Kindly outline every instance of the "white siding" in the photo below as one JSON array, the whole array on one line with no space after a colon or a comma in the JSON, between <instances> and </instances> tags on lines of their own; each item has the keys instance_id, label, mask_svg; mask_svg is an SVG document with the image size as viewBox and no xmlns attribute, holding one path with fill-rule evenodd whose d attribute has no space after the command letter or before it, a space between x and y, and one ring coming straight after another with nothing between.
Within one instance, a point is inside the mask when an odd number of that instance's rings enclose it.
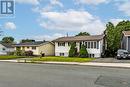
<instances>
[{"instance_id":1,"label":"white siding","mask_svg":"<svg viewBox=\"0 0 130 87\"><path fill-rule=\"evenodd\" d=\"M68 42L65 42L65 46L58 46L58 42L55 42L55 56L60 56L60 53L64 53L64 57L65 55L67 57L69 54L70 47L68 46ZM96 49L98 48L87 48L88 54L94 54L95 59L96 58L101 57L101 53L103 52L103 40L99 41L99 46L98 47L100 48ZM80 43L78 42L76 42L77 51L79 52L80 47ZM91 41L90 40L90 42L91 42Z\"/></svg>"}]
</instances>

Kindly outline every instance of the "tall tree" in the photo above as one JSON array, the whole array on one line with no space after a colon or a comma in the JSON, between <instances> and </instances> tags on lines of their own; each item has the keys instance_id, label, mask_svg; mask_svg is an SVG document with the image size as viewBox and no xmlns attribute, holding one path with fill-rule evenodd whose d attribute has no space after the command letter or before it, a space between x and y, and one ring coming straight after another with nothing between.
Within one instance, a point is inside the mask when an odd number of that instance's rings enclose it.
<instances>
[{"instance_id":1,"label":"tall tree","mask_svg":"<svg viewBox=\"0 0 130 87\"><path fill-rule=\"evenodd\" d=\"M89 36L91 35L87 32L80 32L80 33L75 36Z\"/></svg>"},{"instance_id":2,"label":"tall tree","mask_svg":"<svg viewBox=\"0 0 130 87\"><path fill-rule=\"evenodd\" d=\"M76 43L74 42L72 42L71 45L69 52L69 57L73 57L78 56L76 55L77 53Z\"/></svg>"},{"instance_id":3,"label":"tall tree","mask_svg":"<svg viewBox=\"0 0 130 87\"><path fill-rule=\"evenodd\" d=\"M106 32L105 30L106 35L107 47L107 52L108 56L114 56L116 51L119 49L121 44L120 45L122 36L122 31L125 31L130 30L130 21L123 21L119 22L115 27L111 22L107 22L109 23L106 25Z\"/></svg>"},{"instance_id":4,"label":"tall tree","mask_svg":"<svg viewBox=\"0 0 130 87\"><path fill-rule=\"evenodd\" d=\"M23 41L22 39L20 43L32 42L35 42L35 40L31 39L23 39Z\"/></svg>"},{"instance_id":5,"label":"tall tree","mask_svg":"<svg viewBox=\"0 0 130 87\"><path fill-rule=\"evenodd\" d=\"M88 57L88 52L85 45L83 44L82 44L79 54L79 55L81 58L85 58Z\"/></svg>"},{"instance_id":6,"label":"tall tree","mask_svg":"<svg viewBox=\"0 0 130 87\"><path fill-rule=\"evenodd\" d=\"M13 43L14 42L14 38L12 37L3 37L2 41L0 42L5 43Z\"/></svg>"}]
</instances>

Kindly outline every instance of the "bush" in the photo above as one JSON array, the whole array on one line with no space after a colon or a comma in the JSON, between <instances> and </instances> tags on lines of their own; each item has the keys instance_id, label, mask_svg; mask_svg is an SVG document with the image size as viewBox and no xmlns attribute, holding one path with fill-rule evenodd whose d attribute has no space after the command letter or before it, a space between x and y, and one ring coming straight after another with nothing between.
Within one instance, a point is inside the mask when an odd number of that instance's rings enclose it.
<instances>
[{"instance_id":1,"label":"bush","mask_svg":"<svg viewBox=\"0 0 130 87\"><path fill-rule=\"evenodd\" d=\"M25 51L25 56L33 56L33 52L31 51Z\"/></svg>"},{"instance_id":2,"label":"bush","mask_svg":"<svg viewBox=\"0 0 130 87\"><path fill-rule=\"evenodd\" d=\"M7 55L14 55L16 53L14 52L7 52Z\"/></svg>"},{"instance_id":3,"label":"bush","mask_svg":"<svg viewBox=\"0 0 130 87\"><path fill-rule=\"evenodd\" d=\"M18 56L22 56L22 50L18 49L17 49L14 54Z\"/></svg>"},{"instance_id":4,"label":"bush","mask_svg":"<svg viewBox=\"0 0 130 87\"><path fill-rule=\"evenodd\" d=\"M85 58L88 57L88 53L86 47L83 45L82 45L80 50L79 55L81 58Z\"/></svg>"},{"instance_id":5,"label":"bush","mask_svg":"<svg viewBox=\"0 0 130 87\"><path fill-rule=\"evenodd\" d=\"M71 47L69 51L69 57L76 57L77 53L76 43L72 42L74 43L71 43Z\"/></svg>"}]
</instances>

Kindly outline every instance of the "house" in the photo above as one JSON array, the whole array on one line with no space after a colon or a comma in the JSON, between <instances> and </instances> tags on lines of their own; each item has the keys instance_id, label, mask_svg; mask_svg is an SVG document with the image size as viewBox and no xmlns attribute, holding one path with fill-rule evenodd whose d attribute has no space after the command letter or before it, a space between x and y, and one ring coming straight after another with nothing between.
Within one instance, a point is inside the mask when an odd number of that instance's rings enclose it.
<instances>
[{"instance_id":1,"label":"house","mask_svg":"<svg viewBox=\"0 0 130 87\"><path fill-rule=\"evenodd\" d=\"M124 35L122 35L121 48L122 49L128 50L130 53L130 31L123 31L122 34Z\"/></svg>"},{"instance_id":2,"label":"house","mask_svg":"<svg viewBox=\"0 0 130 87\"><path fill-rule=\"evenodd\" d=\"M15 44L14 47L15 45L15 50L20 49L21 50L28 51L32 51L33 53L33 55L41 55L41 53L44 53L46 57L47 56L53 56L54 54L54 43L46 41L37 41L35 42L30 42Z\"/></svg>"},{"instance_id":3,"label":"house","mask_svg":"<svg viewBox=\"0 0 130 87\"><path fill-rule=\"evenodd\" d=\"M10 52L14 52L14 48L12 44L2 43L0 43L0 55L7 55L9 51Z\"/></svg>"},{"instance_id":4,"label":"house","mask_svg":"<svg viewBox=\"0 0 130 87\"><path fill-rule=\"evenodd\" d=\"M105 46L104 41L105 35L95 35L91 36L78 36L66 37L62 37L57 39L53 41L55 44L55 56L65 56L67 57L69 55L70 45L71 42L75 42L76 44L77 50L79 53L82 44L83 44L85 45L89 55L89 57L94 57L96 58L101 57L101 56L105 49Z\"/></svg>"}]
</instances>

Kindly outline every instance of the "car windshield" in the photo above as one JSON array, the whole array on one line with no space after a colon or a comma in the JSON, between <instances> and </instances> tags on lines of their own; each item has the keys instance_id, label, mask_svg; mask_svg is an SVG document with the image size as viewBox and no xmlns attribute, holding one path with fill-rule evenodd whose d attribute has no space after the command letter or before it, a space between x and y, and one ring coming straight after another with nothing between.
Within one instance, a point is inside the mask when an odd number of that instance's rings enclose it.
<instances>
[{"instance_id":1,"label":"car windshield","mask_svg":"<svg viewBox=\"0 0 130 87\"><path fill-rule=\"evenodd\" d=\"M126 50L118 50L118 54L128 53L128 51Z\"/></svg>"}]
</instances>

